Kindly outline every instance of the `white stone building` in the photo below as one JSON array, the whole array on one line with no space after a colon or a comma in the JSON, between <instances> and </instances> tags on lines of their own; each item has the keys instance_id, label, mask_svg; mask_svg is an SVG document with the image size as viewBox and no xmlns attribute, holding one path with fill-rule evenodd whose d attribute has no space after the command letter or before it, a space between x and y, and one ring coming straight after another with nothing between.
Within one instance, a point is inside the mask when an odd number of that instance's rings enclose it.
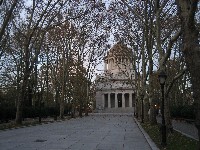
<instances>
[{"instance_id":1,"label":"white stone building","mask_svg":"<svg viewBox=\"0 0 200 150\"><path fill-rule=\"evenodd\" d=\"M128 109L133 108L135 103L135 87L134 82L135 76L135 72L133 68L133 52L125 45L119 42L113 46L108 52L106 57L104 57L104 71L102 75L98 76L97 77L95 81L96 83L96 106L97 110L117 108L121 108Z\"/></svg>"}]
</instances>

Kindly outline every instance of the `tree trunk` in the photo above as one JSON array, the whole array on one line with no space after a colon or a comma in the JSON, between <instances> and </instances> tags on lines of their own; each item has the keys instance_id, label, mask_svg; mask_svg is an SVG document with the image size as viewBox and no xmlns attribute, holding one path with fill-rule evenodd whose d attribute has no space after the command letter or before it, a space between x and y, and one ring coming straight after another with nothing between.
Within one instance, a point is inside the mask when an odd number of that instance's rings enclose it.
<instances>
[{"instance_id":1,"label":"tree trunk","mask_svg":"<svg viewBox=\"0 0 200 150\"><path fill-rule=\"evenodd\" d=\"M197 10L198 0L176 0L178 9L178 13L181 21L181 26L183 33L183 45L182 49L189 72L190 72L192 85L194 102L195 109L196 119L195 123L198 130L199 140L199 150L200 148L200 95L200 72L200 48L198 39L199 35L199 32L196 27L195 18L195 14Z\"/></svg>"},{"instance_id":2,"label":"tree trunk","mask_svg":"<svg viewBox=\"0 0 200 150\"><path fill-rule=\"evenodd\" d=\"M138 117L138 99L136 95L136 97L134 107L134 115L137 119Z\"/></svg>"},{"instance_id":3,"label":"tree trunk","mask_svg":"<svg viewBox=\"0 0 200 150\"><path fill-rule=\"evenodd\" d=\"M58 103L60 98L59 89L57 85L55 86L57 86L55 90L56 90L55 99L56 104L54 105L56 105L55 108L55 118L57 121L57 117L59 114L59 103Z\"/></svg>"},{"instance_id":4,"label":"tree trunk","mask_svg":"<svg viewBox=\"0 0 200 150\"><path fill-rule=\"evenodd\" d=\"M141 97L138 96L137 109L137 110L136 114L138 119L141 119L142 113L142 104L141 100L142 102Z\"/></svg>"},{"instance_id":5,"label":"tree trunk","mask_svg":"<svg viewBox=\"0 0 200 150\"><path fill-rule=\"evenodd\" d=\"M164 113L166 123L167 131L172 132L173 132L173 128L171 118L169 106L169 100L170 100L168 96L165 96L165 110L164 108L165 112L164 111L165 115Z\"/></svg>"},{"instance_id":6,"label":"tree trunk","mask_svg":"<svg viewBox=\"0 0 200 150\"><path fill-rule=\"evenodd\" d=\"M64 106L65 92L65 87L63 84L62 91L62 95L60 101L60 119L64 119Z\"/></svg>"},{"instance_id":7,"label":"tree trunk","mask_svg":"<svg viewBox=\"0 0 200 150\"><path fill-rule=\"evenodd\" d=\"M149 120L152 125L155 124L157 124L156 115L155 103L153 97L153 90L151 89L153 89L152 74L150 74L149 81L150 79L149 83L150 81L149 86L149 95L150 109L149 116Z\"/></svg>"},{"instance_id":8,"label":"tree trunk","mask_svg":"<svg viewBox=\"0 0 200 150\"><path fill-rule=\"evenodd\" d=\"M147 122L149 121L149 100L145 95L144 100L144 121Z\"/></svg>"},{"instance_id":9,"label":"tree trunk","mask_svg":"<svg viewBox=\"0 0 200 150\"><path fill-rule=\"evenodd\" d=\"M149 120L152 125L157 124L156 115L155 102L152 97L153 96L149 96L150 106L149 110L150 108L149 116Z\"/></svg>"},{"instance_id":10,"label":"tree trunk","mask_svg":"<svg viewBox=\"0 0 200 150\"><path fill-rule=\"evenodd\" d=\"M42 93L38 93L38 97L39 105L39 123L41 123L42 114L40 113L42 113L41 110L41 105L42 97Z\"/></svg>"},{"instance_id":11,"label":"tree trunk","mask_svg":"<svg viewBox=\"0 0 200 150\"><path fill-rule=\"evenodd\" d=\"M21 97L19 97L17 104L16 118L15 121L16 124L22 124L22 115L23 109L22 102L23 104Z\"/></svg>"},{"instance_id":12,"label":"tree trunk","mask_svg":"<svg viewBox=\"0 0 200 150\"><path fill-rule=\"evenodd\" d=\"M82 117L82 102L81 102L79 110L79 117Z\"/></svg>"},{"instance_id":13,"label":"tree trunk","mask_svg":"<svg viewBox=\"0 0 200 150\"><path fill-rule=\"evenodd\" d=\"M23 108L24 102L26 98L26 88L28 84L28 75L25 74L24 76L24 80L23 80L21 93L18 95L20 95L18 99L17 106L16 116L15 123L18 124L22 124L23 114Z\"/></svg>"},{"instance_id":14,"label":"tree trunk","mask_svg":"<svg viewBox=\"0 0 200 150\"><path fill-rule=\"evenodd\" d=\"M65 60L66 62L65 58L65 54L63 50L63 72L62 76L63 74L62 81L63 79L62 84L62 93L60 101L60 119L64 119L64 106L65 94L65 90L66 82L64 81L66 81L65 77L66 77L65 69L66 65L65 67Z\"/></svg>"}]
</instances>

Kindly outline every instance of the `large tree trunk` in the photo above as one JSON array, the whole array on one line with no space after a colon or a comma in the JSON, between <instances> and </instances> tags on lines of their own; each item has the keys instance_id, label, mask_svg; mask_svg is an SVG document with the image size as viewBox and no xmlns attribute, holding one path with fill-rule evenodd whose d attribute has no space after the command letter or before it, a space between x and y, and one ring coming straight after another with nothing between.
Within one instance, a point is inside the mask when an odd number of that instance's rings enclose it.
<instances>
[{"instance_id":1,"label":"large tree trunk","mask_svg":"<svg viewBox=\"0 0 200 150\"><path fill-rule=\"evenodd\" d=\"M64 109L65 105L64 101L65 97L65 81L63 81L62 89L62 93L60 101L60 119L64 119ZM63 80L64 80L64 79L63 78Z\"/></svg>"},{"instance_id":2,"label":"large tree trunk","mask_svg":"<svg viewBox=\"0 0 200 150\"><path fill-rule=\"evenodd\" d=\"M152 78L153 78L152 76L153 72L152 70L154 69L150 69L149 72L150 72L149 75L149 95L150 109L149 116L149 120L152 125L155 124L157 124L156 116L155 103L153 97L153 83ZM153 68L153 64L151 60L150 59L150 63L151 67L149 68Z\"/></svg>"},{"instance_id":3,"label":"large tree trunk","mask_svg":"<svg viewBox=\"0 0 200 150\"><path fill-rule=\"evenodd\" d=\"M55 115L54 113L55 117L54 119L57 120L58 113L59 111L58 112L59 107L59 104L58 104L60 97L59 89L57 85L56 86L56 87L55 91L56 89L55 100L56 104L55 105Z\"/></svg>"},{"instance_id":4,"label":"large tree trunk","mask_svg":"<svg viewBox=\"0 0 200 150\"><path fill-rule=\"evenodd\" d=\"M26 98L26 94L27 90L26 90L28 83L28 77L30 77L26 74L25 73L22 86L21 91L19 95L21 96L18 97L17 108L16 114L16 118L15 120L16 124L22 124L23 114L23 108L24 102Z\"/></svg>"},{"instance_id":5,"label":"large tree trunk","mask_svg":"<svg viewBox=\"0 0 200 150\"><path fill-rule=\"evenodd\" d=\"M134 107L134 115L137 119L138 117L138 99L136 95L136 97Z\"/></svg>"},{"instance_id":6,"label":"large tree trunk","mask_svg":"<svg viewBox=\"0 0 200 150\"><path fill-rule=\"evenodd\" d=\"M145 122L149 122L149 105L150 105L148 97L145 96L144 99L144 120Z\"/></svg>"},{"instance_id":7,"label":"large tree trunk","mask_svg":"<svg viewBox=\"0 0 200 150\"><path fill-rule=\"evenodd\" d=\"M82 102L81 102L79 110L79 117L82 117Z\"/></svg>"},{"instance_id":8,"label":"large tree trunk","mask_svg":"<svg viewBox=\"0 0 200 150\"><path fill-rule=\"evenodd\" d=\"M198 38L199 36L199 32L196 27L195 24L195 14L197 9L198 1L199 0L176 0L179 12L178 13L181 21L181 25L183 33L183 44L182 51L183 51L186 63L191 76L192 87L193 91L193 95L195 106L196 121L195 121L199 136L200 137L200 88L200 50ZM199 150L200 148L200 143L199 144ZM199 142L200 142L200 138L199 138Z\"/></svg>"},{"instance_id":9,"label":"large tree trunk","mask_svg":"<svg viewBox=\"0 0 200 150\"><path fill-rule=\"evenodd\" d=\"M170 132L173 132L173 128L171 119L170 110L169 106L170 100L169 96L166 96L165 94L165 110L164 114L166 123L167 130Z\"/></svg>"},{"instance_id":10,"label":"large tree trunk","mask_svg":"<svg viewBox=\"0 0 200 150\"><path fill-rule=\"evenodd\" d=\"M23 105L22 98L19 96L17 104L16 118L15 120L16 124L22 124L22 116L23 108L22 103Z\"/></svg>"},{"instance_id":11,"label":"large tree trunk","mask_svg":"<svg viewBox=\"0 0 200 150\"><path fill-rule=\"evenodd\" d=\"M152 125L157 124L156 114L155 103L153 99L151 98L153 97L149 97L150 101L151 101L150 104L150 109L149 116L149 120Z\"/></svg>"}]
</instances>

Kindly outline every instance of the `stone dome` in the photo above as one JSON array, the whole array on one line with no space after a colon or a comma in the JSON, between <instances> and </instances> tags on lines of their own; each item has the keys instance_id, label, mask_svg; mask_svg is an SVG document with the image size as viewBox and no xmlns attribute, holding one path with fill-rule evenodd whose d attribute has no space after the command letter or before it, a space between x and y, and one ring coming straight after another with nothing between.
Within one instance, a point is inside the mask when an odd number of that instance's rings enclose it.
<instances>
[{"instance_id":1,"label":"stone dome","mask_svg":"<svg viewBox=\"0 0 200 150\"><path fill-rule=\"evenodd\" d=\"M133 54L132 50L125 45L124 43L120 42L116 43L107 53L107 56L103 58L105 59L105 60L109 58L109 57L113 57L117 58L122 57L131 58Z\"/></svg>"}]
</instances>

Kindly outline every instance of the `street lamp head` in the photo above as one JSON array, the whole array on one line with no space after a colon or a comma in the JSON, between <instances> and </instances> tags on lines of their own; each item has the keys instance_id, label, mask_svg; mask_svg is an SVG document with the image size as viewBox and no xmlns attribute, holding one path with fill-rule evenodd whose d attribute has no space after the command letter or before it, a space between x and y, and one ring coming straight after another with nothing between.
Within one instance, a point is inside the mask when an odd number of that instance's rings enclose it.
<instances>
[{"instance_id":1,"label":"street lamp head","mask_svg":"<svg viewBox=\"0 0 200 150\"><path fill-rule=\"evenodd\" d=\"M164 85L167 77L166 73L162 70L163 71L160 71L159 75L158 73L158 78L161 85Z\"/></svg>"}]
</instances>

